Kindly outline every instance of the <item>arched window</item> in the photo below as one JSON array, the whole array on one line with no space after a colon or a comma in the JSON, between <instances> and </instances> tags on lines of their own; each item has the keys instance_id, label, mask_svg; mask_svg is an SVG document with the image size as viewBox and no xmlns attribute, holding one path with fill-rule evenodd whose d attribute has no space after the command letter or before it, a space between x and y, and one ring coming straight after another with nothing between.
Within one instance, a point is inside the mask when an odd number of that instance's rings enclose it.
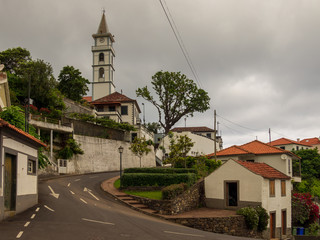
<instances>
[{"instance_id":1,"label":"arched window","mask_svg":"<svg viewBox=\"0 0 320 240\"><path fill-rule=\"evenodd\" d=\"M100 53L99 56L99 62L102 61L104 62L104 53Z\"/></svg>"},{"instance_id":2,"label":"arched window","mask_svg":"<svg viewBox=\"0 0 320 240\"><path fill-rule=\"evenodd\" d=\"M104 78L104 70L105 69L101 68L99 70L99 78Z\"/></svg>"}]
</instances>

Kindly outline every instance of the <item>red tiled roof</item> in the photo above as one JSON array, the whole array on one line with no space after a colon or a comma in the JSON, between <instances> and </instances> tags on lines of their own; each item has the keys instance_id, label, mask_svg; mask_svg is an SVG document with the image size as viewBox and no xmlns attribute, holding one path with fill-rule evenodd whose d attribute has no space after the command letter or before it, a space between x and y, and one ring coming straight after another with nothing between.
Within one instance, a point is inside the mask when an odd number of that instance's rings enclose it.
<instances>
[{"instance_id":1,"label":"red tiled roof","mask_svg":"<svg viewBox=\"0 0 320 240\"><path fill-rule=\"evenodd\" d=\"M272 146L269 145L265 143L256 140L240 146L232 146L228 148L222 150L216 153L217 156L230 156L235 155L252 154L256 155L273 154L283 154L283 153L296 156L292 153L288 151ZM210 157L214 156L214 153L208 155L208 157Z\"/></svg>"},{"instance_id":2,"label":"red tiled roof","mask_svg":"<svg viewBox=\"0 0 320 240\"><path fill-rule=\"evenodd\" d=\"M4 120L0 118L0 127L6 127L26 137L35 142L44 147L47 147L42 141L29 134L18 128L13 125L10 124Z\"/></svg>"},{"instance_id":3,"label":"red tiled roof","mask_svg":"<svg viewBox=\"0 0 320 240\"><path fill-rule=\"evenodd\" d=\"M311 146L305 143L302 143L300 140L300 142L292 140L285 138L281 138L276 140L275 140L269 143L272 146L286 145L293 144L301 145L311 147Z\"/></svg>"},{"instance_id":4,"label":"red tiled roof","mask_svg":"<svg viewBox=\"0 0 320 240\"><path fill-rule=\"evenodd\" d=\"M301 140L300 142L306 144L312 145L316 145L320 144L320 142L319 138L315 137L313 138L309 138Z\"/></svg>"},{"instance_id":5,"label":"red tiled roof","mask_svg":"<svg viewBox=\"0 0 320 240\"><path fill-rule=\"evenodd\" d=\"M202 126L203 127L177 127L172 129L171 131L174 132L186 132L184 131L189 132L214 132L214 130L210 128Z\"/></svg>"},{"instance_id":6,"label":"red tiled roof","mask_svg":"<svg viewBox=\"0 0 320 240\"><path fill-rule=\"evenodd\" d=\"M238 163L249 170L250 171L261 176L265 178L272 179L291 179L290 177L286 175L272 167L265 163L247 162L237 160L239 161L235 161Z\"/></svg>"},{"instance_id":7,"label":"red tiled roof","mask_svg":"<svg viewBox=\"0 0 320 240\"><path fill-rule=\"evenodd\" d=\"M117 92L115 92L111 94L95 100L91 102L93 103L91 104L96 104L112 102L133 102L136 100L131 99L124 95Z\"/></svg>"},{"instance_id":8,"label":"red tiled roof","mask_svg":"<svg viewBox=\"0 0 320 240\"><path fill-rule=\"evenodd\" d=\"M130 102L134 102L140 114L141 111L138 104L137 105L137 101L117 92L115 92L111 94L95 100L91 102L91 104L96 105L101 105L105 104L106 105L112 103L119 103Z\"/></svg>"},{"instance_id":9,"label":"red tiled roof","mask_svg":"<svg viewBox=\"0 0 320 240\"><path fill-rule=\"evenodd\" d=\"M88 102L91 102L92 100L92 96L86 96L82 98L84 99L84 100Z\"/></svg>"}]
</instances>

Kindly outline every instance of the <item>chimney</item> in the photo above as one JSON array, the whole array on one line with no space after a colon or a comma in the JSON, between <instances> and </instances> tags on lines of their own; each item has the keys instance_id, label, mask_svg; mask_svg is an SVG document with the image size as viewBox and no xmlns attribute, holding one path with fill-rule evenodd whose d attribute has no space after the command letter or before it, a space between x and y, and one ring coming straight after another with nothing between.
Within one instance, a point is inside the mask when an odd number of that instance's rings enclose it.
<instances>
[{"instance_id":1,"label":"chimney","mask_svg":"<svg viewBox=\"0 0 320 240\"><path fill-rule=\"evenodd\" d=\"M300 142L300 138L297 138L297 142Z\"/></svg>"}]
</instances>

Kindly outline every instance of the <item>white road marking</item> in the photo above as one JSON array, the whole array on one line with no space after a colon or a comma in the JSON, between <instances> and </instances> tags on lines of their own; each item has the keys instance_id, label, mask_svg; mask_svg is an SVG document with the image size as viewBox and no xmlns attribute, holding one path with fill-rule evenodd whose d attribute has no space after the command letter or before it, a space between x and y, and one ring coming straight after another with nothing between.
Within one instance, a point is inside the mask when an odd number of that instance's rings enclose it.
<instances>
[{"instance_id":1,"label":"white road marking","mask_svg":"<svg viewBox=\"0 0 320 240\"><path fill-rule=\"evenodd\" d=\"M70 187L70 183L69 182L67 186Z\"/></svg>"},{"instance_id":2,"label":"white road marking","mask_svg":"<svg viewBox=\"0 0 320 240\"><path fill-rule=\"evenodd\" d=\"M34 219L36 215L37 214L33 214L31 217L31 219Z\"/></svg>"},{"instance_id":3,"label":"white road marking","mask_svg":"<svg viewBox=\"0 0 320 240\"><path fill-rule=\"evenodd\" d=\"M80 181L82 179L76 179L73 181L77 182L75 181Z\"/></svg>"},{"instance_id":4,"label":"white road marking","mask_svg":"<svg viewBox=\"0 0 320 240\"><path fill-rule=\"evenodd\" d=\"M97 223L108 225L116 225L113 223L105 222L94 220L83 218L81 219L84 221L85 221Z\"/></svg>"},{"instance_id":5,"label":"white road marking","mask_svg":"<svg viewBox=\"0 0 320 240\"><path fill-rule=\"evenodd\" d=\"M46 205L44 205L44 207L53 212L56 211L52 209Z\"/></svg>"},{"instance_id":6,"label":"white road marking","mask_svg":"<svg viewBox=\"0 0 320 240\"><path fill-rule=\"evenodd\" d=\"M39 207L35 210L37 213L40 209L40 207Z\"/></svg>"},{"instance_id":7,"label":"white road marking","mask_svg":"<svg viewBox=\"0 0 320 240\"><path fill-rule=\"evenodd\" d=\"M81 198L79 199L86 204L87 204L87 202Z\"/></svg>"},{"instance_id":8,"label":"white road marking","mask_svg":"<svg viewBox=\"0 0 320 240\"><path fill-rule=\"evenodd\" d=\"M50 195L51 195L56 198L58 199L59 198L59 194L55 193L54 191L51 187L51 186L48 185L48 189L49 188L51 192Z\"/></svg>"},{"instance_id":9,"label":"white road marking","mask_svg":"<svg viewBox=\"0 0 320 240\"><path fill-rule=\"evenodd\" d=\"M18 239L22 236L23 232L24 231L20 231L16 237Z\"/></svg>"},{"instance_id":10,"label":"white road marking","mask_svg":"<svg viewBox=\"0 0 320 240\"><path fill-rule=\"evenodd\" d=\"M31 223L29 221L25 223L24 227L29 227L27 226Z\"/></svg>"},{"instance_id":11,"label":"white road marking","mask_svg":"<svg viewBox=\"0 0 320 240\"><path fill-rule=\"evenodd\" d=\"M91 190L85 187L84 186L84 190L83 191L87 192L93 197L97 200L99 201L99 198L94 195L91 191Z\"/></svg>"},{"instance_id":12,"label":"white road marking","mask_svg":"<svg viewBox=\"0 0 320 240\"><path fill-rule=\"evenodd\" d=\"M185 233L173 232L169 231L165 231L163 232L172 234L181 235L187 236L202 237L206 237L204 235L200 235L190 234Z\"/></svg>"},{"instance_id":13,"label":"white road marking","mask_svg":"<svg viewBox=\"0 0 320 240\"><path fill-rule=\"evenodd\" d=\"M73 192L73 191L69 190L72 195L76 194Z\"/></svg>"}]
</instances>

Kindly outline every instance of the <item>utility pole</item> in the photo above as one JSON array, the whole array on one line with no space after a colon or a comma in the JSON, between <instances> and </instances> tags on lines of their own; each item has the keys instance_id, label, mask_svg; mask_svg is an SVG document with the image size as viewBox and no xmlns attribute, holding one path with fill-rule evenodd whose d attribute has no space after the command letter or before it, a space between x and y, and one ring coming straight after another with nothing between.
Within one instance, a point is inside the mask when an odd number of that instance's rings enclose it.
<instances>
[{"instance_id":1,"label":"utility pole","mask_svg":"<svg viewBox=\"0 0 320 240\"><path fill-rule=\"evenodd\" d=\"M271 129L269 127L269 143L271 143Z\"/></svg>"},{"instance_id":2,"label":"utility pole","mask_svg":"<svg viewBox=\"0 0 320 240\"><path fill-rule=\"evenodd\" d=\"M214 155L216 161L216 110L214 110Z\"/></svg>"}]
</instances>

